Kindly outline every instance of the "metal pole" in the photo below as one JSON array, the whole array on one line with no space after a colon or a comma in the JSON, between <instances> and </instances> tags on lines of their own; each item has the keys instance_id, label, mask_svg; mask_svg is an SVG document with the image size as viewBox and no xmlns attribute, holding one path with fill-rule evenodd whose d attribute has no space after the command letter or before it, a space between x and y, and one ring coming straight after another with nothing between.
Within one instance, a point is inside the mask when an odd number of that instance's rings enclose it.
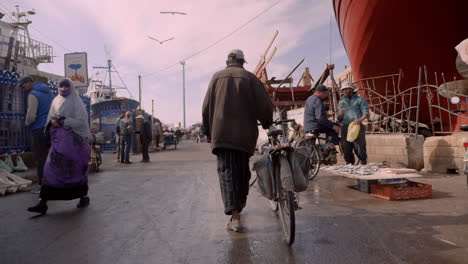
<instances>
[{"instance_id":1,"label":"metal pole","mask_svg":"<svg viewBox=\"0 0 468 264\"><path fill-rule=\"evenodd\" d=\"M421 95L420 97L422 82L422 67L420 67L419 70L419 77L418 86L418 90L417 95L418 93L417 102L416 120L415 136L417 137L419 125L419 119L420 103Z\"/></svg>"},{"instance_id":2,"label":"metal pole","mask_svg":"<svg viewBox=\"0 0 468 264\"><path fill-rule=\"evenodd\" d=\"M109 84L110 92L112 95L112 85L111 72L112 70L111 65L111 61L110 59L107 61L108 63L109 79Z\"/></svg>"},{"instance_id":3,"label":"metal pole","mask_svg":"<svg viewBox=\"0 0 468 264\"><path fill-rule=\"evenodd\" d=\"M429 86L427 68L425 64L424 66L424 71L426 87L426 97L428 102L430 121L431 125L432 133L435 134L435 130L434 126L433 115L432 106L433 108L432 101L433 97L431 89Z\"/></svg>"},{"instance_id":4,"label":"metal pole","mask_svg":"<svg viewBox=\"0 0 468 264\"><path fill-rule=\"evenodd\" d=\"M138 75L139 83L139 108L141 111L141 75Z\"/></svg>"},{"instance_id":5,"label":"metal pole","mask_svg":"<svg viewBox=\"0 0 468 264\"><path fill-rule=\"evenodd\" d=\"M185 101L185 61L182 61L180 62L183 67L183 128L186 128L186 118Z\"/></svg>"},{"instance_id":6,"label":"metal pole","mask_svg":"<svg viewBox=\"0 0 468 264\"><path fill-rule=\"evenodd\" d=\"M154 131L155 133L154 128L154 99L152 99L152 111L151 120L151 124L152 138L156 138L154 136Z\"/></svg>"}]
</instances>

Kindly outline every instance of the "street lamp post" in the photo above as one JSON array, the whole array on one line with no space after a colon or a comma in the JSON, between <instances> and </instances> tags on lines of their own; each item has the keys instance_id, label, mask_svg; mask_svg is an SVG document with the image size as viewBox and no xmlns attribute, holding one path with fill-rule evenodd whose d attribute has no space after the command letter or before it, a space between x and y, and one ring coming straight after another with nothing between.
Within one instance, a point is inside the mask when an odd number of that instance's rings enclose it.
<instances>
[{"instance_id":1,"label":"street lamp post","mask_svg":"<svg viewBox=\"0 0 468 264\"><path fill-rule=\"evenodd\" d=\"M141 111L142 106L141 105L141 75L138 75L139 83L139 108Z\"/></svg>"},{"instance_id":2,"label":"street lamp post","mask_svg":"<svg viewBox=\"0 0 468 264\"><path fill-rule=\"evenodd\" d=\"M181 61L180 64L182 65L183 69L183 128L186 128L186 114L185 93L185 61Z\"/></svg>"}]
</instances>

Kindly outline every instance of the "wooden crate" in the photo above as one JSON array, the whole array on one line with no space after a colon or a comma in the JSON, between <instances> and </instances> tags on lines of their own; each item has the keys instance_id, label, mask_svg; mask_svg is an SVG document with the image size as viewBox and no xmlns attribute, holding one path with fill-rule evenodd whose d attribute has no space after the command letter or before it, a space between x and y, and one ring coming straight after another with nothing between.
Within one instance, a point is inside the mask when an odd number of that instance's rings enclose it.
<instances>
[{"instance_id":1,"label":"wooden crate","mask_svg":"<svg viewBox=\"0 0 468 264\"><path fill-rule=\"evenodd\" d=\"M415 182L411 181L407 181L406 183L394 184L371 184L371 194L377 197L382 198L388 200L402 200L411 199L428 198L432 197L432 185Z\"/></svg>"}]
</instances>

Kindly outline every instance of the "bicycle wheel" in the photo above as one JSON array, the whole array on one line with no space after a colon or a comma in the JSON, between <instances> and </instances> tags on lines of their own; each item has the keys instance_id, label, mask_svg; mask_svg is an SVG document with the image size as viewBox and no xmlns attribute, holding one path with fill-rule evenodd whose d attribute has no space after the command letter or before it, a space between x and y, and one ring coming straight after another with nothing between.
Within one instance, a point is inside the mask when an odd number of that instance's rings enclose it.
<instances>
[{"instance_id":1,"label":"bicycle wheel","mask_svg":"<svg viewBox=\"0 0 468 264\"><path fill-rule=\"evenodd\" d=\"M297 143L297 147L305 147L307 150L309 157L309 167L308 174L307 176L309 180L313 180L317 175L319 171L321 162L320 147L320 146L316 144L314 139L310 138L307 138Z\"/></svg>"},{"instance_id":2,"label":"bicycle wheel","mask_svg":"<svg viewBox=\"0 0 468 264\"><path fill-rule=\"evenodd\" d=\"M308 178L309 180L313 180L317 175L319 171L320 167L321 160L319 150L319 146L315 145L311 150L310 154L309 155L309 160L310 164L309 165Z\"/></svg>"},{"instance_id":3,"label":"bicycle wheel","mask_svg":"<svg viewBox=\"0 0 468 264\"><path fill-rule=\"evenodd\" d=\"M280 219L285 240L288 245L292 245L294 243L295 235L295 218L294 197L293 192L284 190L281 185L280 167L278 164L276 174L277 172L277 177L278 203Z\"/></svg>"}]
</instances>

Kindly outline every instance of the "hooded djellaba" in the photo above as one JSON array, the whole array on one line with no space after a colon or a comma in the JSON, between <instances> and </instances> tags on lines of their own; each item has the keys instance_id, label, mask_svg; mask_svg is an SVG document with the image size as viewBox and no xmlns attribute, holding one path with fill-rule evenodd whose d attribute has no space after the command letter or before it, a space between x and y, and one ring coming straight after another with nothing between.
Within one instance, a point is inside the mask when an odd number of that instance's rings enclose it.
<instances>
[{"instance_id":1,"label":"hooded djellaba","mask_svg":"<svg viewBox=\"0 0 468 264\"><path fill-rule=\"evenodd\" d=\"M81 208L89 205L87 172L90 153L90 149L88 141L89 134L88 115L84 104L74 87L73 82L69 79L64 79L59 82L58 95L53 101L47 119L47 127L45 132L50 138L51 147L47 159L44 170L44 176L40 194L40 201L36 206L28 208L28 211L43 214L47 213L47 200L66 200L81 199L76 207Z\"/></svg>"}]
</instances>

